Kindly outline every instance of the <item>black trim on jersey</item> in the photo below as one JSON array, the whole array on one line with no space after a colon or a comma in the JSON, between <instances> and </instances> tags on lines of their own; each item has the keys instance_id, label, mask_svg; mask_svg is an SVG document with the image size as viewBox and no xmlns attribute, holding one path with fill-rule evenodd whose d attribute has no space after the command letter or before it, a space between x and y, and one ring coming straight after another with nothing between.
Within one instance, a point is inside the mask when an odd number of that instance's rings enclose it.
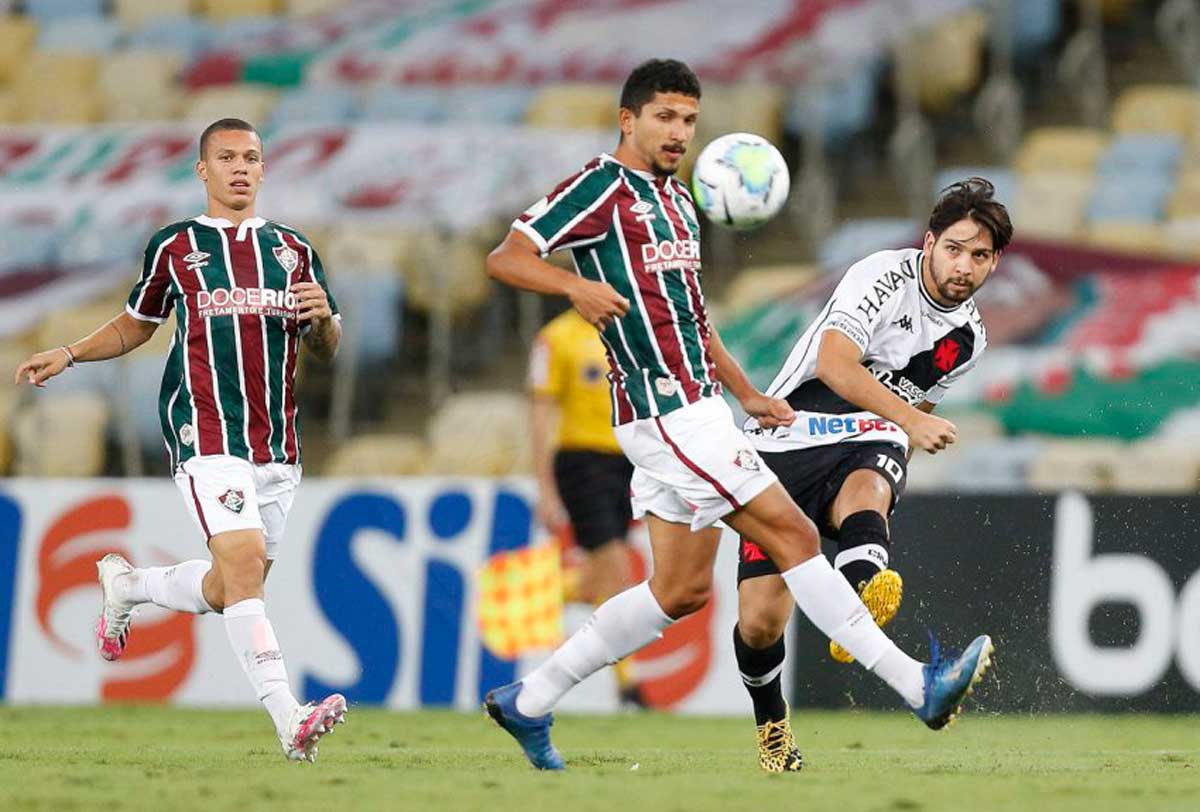
<instances>
[{"instance_id":1,"label":"black trim on jersey","mask_svg":"<svg viewBox=\"0 0 1200 812\"><path fill-rule=\"evenodd\" d=\"M846 414L863 411L862 408L841 397L818 378L814 377L804 382L785 398L793 410L835 415Z\"/></svg>"}]
</instances>

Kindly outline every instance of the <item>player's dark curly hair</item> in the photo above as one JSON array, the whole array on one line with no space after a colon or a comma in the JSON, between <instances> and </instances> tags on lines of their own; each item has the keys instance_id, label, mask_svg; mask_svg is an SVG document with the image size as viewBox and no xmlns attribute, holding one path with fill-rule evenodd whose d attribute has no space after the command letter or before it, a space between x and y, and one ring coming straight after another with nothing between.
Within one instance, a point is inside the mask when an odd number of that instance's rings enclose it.
<instances>
[{"instance_id":1,"label":"player's dark curly hair","mask_svg":"<svg viewBox=\"0 0 1200 812\"><path fill-rule=\"evenodd\" d=\"M656 93L677 93L698 99L702 96L700 83L696 75L685 63L671 59L652 59L641 64L632 71L624 84L620 99L620 107L632 111L635 115L639 115L643 106L654 98Z\"/></svg>"},{"instance_id":2,"label":"player's dark curly hair","mask_svg":"<svg viewBox=\"0 0 1200 812\"><path fill-rule=\"evenodd\" d=\"M1009 214L1005 206L994 199L995 187L989 180L979 177L971 177L955 183L943 189L929 219L929 230L936 240L949 227L960 220L968 218L988 230L992 237L993 249L999 253L1011 242L1013 228Z\"/></svg>"},{"instance_id":3,"label":"player's dark curly hair","mask_svg":"<svg viewBox=\"0 0 1200 812\"><path fill-rule=\"evenodd\" d=\"M247 121L236 118L222 118L208 125L202 133L199 140L199 157L203 161L208 140L213 133L220 131L246 131L254 133L261 141L261 137L255 127Z\"/></svg>"}]
</instances>

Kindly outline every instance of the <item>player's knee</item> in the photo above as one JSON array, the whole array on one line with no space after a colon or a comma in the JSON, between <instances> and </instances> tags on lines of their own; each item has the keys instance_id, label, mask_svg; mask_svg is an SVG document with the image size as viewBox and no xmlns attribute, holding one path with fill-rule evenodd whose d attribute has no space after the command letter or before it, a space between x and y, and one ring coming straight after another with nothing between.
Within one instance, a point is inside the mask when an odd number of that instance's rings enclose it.
<instances>
[{"instance_id":1,"label":"player's knee","mask_svg":"<svg viewBox=\"0 0 1200 812\"><path fill-rule=\"evenodd\" d=\"M764 649L769 647L781 637L786 629L787 617L780 619L769 611L739 611L738 630L743 641L753 649Z\"/></svg>"},{"instance_id":2,"label":"player's knee","mask_svg":"<svg viewBox=\"0 0 1200 812\"><path fill-rule=\"evenodd\" d=\"M785 631L794 603L786 589L777 590L771 582L781 579L756 578L744 581L739 591L738 624L740 636L752 648L766 648L779 639Z\"/></svg>"},{"instance_id":3,"label":"player's knee","mask_svg":"<svg viewBox=\"0 0 1200 812\"><path fill-rule=\"evenodd\" d=\"M265 544L261 537L246 537L226 541L214 546L214 554L220 559L220 570L222 577L222 594L227 604L261 592L264 583L267 566Z\"/></svg>"},{"instance_id":4,"label":"player's knee","mask_svg":"<svg viewBox=\"0 0 1200 812\"><path fill-rule=\"evenodd\" d=\"M711 581L701 584L699 583L681 586L667 591L659 600L663 612L673 619L678 619L697 612L707 605L712 595Z\"/></svg>"},{"instance_id":5,"label":"player's knee","mask_svg":"<svg viewBox=\"0 0 1200 812\"><path fill-rule=\"evenodd\" d=\"M783 542L794 555L800 558L810 558L820 553L820 535L812 521L797 508L783 513L777 520L778 533Z\"/></svg>"}]
</instances>

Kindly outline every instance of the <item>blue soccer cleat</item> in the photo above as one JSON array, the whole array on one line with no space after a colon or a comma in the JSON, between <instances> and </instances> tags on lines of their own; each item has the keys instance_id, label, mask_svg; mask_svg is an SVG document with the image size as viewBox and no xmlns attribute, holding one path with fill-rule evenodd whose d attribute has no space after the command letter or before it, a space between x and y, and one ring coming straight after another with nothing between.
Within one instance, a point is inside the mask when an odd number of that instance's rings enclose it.
<instances>
[{"instance_id":1,"label":"blue soccer cleat","mask_svg":"<svg viewBox=\"0 0 1200 812\"><path fill-rule=\"evenodd\" d=\"M501 727L517 740L531 764L539 770L565 770L565 762L550 740L549 730L553 722L553 715L549 713L535 718L528 717L518 711L516 701L523 684L519 682L493 689L486 695L484 705L489 716Z\"/></svg>"},{"instance_id":2,"label":"blue soccer cleat","mask_svg":"<svg viewBox=\"0 0 1200 812\"><path fill-rule=\"evenodd\" d=\"M936 640L931 637L932 651L932 662L923 666L925 703L913 712L931 729L938 730L950 724L962 711L962 702L973 690L991 664L994 648L990 636L980 635L956 658L942 661Z\"/></svg>"}]
</instances>

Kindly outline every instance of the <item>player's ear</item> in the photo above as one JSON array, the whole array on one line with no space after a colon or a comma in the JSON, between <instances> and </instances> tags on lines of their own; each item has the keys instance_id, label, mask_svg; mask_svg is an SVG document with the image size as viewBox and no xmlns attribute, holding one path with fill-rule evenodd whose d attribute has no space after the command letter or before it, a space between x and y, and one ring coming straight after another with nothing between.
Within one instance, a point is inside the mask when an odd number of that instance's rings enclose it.
<instances>
[{"instance_id":1,"label":"player's ear","mask_svg":"<svg viewBox=\"0 0 1200 812\"><path fill-rule=\"evenodd\" d=\"M206 166L203 160L197 160L195 167L196 174L201 180L206 182L207 180Z\"/></svg>"},{"instance_id":2,"label":"player's ear","mask_svg":"<svg viewBox=\"0 0 1200 812\"><path fill-rule=\"evenodd\" d=\"M632 135L633 127L633 121L636 117L632 110L628 108L622 107L619 111L619 126L623 137Z\"/></svg>"},{"instance_id":3,"label":"player's ear","mask_svg":"<svg viewBox=\"0 0 1200 812\"><path fill-rule=\"evenodd\" d=\"M936 239L932 232L927 230L925 234L923 248L926 253L931 253L936 242Z\"/></svg>"}]
</instances>

